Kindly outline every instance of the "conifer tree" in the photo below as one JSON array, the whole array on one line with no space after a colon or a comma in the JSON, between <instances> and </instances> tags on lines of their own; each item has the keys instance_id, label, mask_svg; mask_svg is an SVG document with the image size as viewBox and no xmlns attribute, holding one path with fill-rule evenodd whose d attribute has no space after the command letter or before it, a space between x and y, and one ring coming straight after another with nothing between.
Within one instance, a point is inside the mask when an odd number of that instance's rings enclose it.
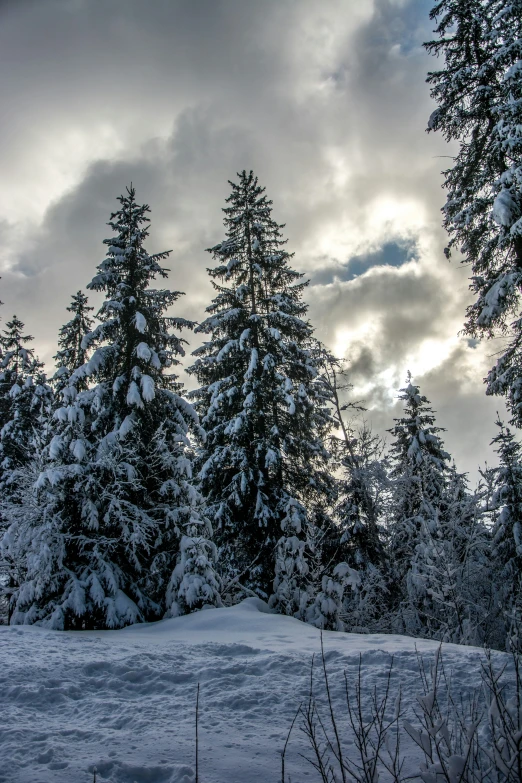
<instances>
[{"instance_id":1,"label":"conifer tree","mask_svg":"<svg viewBox=\"0 0 522 783\"><path fill-rule=\"evenodd\" d=\"M424 631L429 637L455 643L480 645L491 642L494 622L492 601L489 552L490 540L489 532L483 521L480 506L481 492L469 493L465 475L458 473L454 465L448 471L445 495L438 517L438 524L435 529L424 531L422 557L415 557L416 573L420 589L430 598L429 611L429 622L425 623Z\"/></svg>"},{"instance_id":2,"label":"conifer tree","mask_svg":"<svg viewBox=\"0 0 522 783\"><path fill-rule=\"evenodd\" d=\"M358 590L361 580L360 572L352 568L345 562L340 562L327 573L323 573L319 590L315 592L313 599L308 602L308 606L304 616L307 622L323 630L334 630L339 631L348 630L342 618L346 588L350 588L350 594Z\"/></svg>"},{"instance_id":3,"label":"conifer tree","mask_svg":"<svg viewBox=\"0 0 522 783\"><path fill-rule=\"evenodd\" d=\"M73 318L60 328L58 342L59 349L55 357L57 369L53 379L57 387L57 391L67 385L70 375L87 361L87 353L82 341L91 330L94 322L88 313L95 308L88 306L88 297L80 290L72 298L71 305L66 309L73 314ZM86 382L79 379L75 386L79 390L87 387Z\"/></svg>"},{"instance_id":4,"label":"conifer tree","mask_svg":"<svg viewBox=\"0 0 522 783\"><path fill-rule=\"evenodd\" d=\"M228 579L236 580L266 599L274 590L273 605L284 613L299 613L307 574L307 529L312 518L324 528L329 526L327 508L332 499L333 485L327 471L328 455L323 442L331 421L316 354L317 346L302 297L306 282L291 266L292 255L286 251L281 226L272 219L272 205L252 172L242 171L237 182L230 182L231 193L224 208L226 239L208 250L218 264L209 271L216 294L207 311L208 317L196 330L210 337L194 354L196 361L190 370L201 385L193 394L207 438L200 455L200 482L213 520Z\"/></svg>"},{"instance_id":5,"label":"conifer tree","mask_svg":"<svg viewBox=\"0 0 522 783\"><path fill-rule=\"evenodd\" d=\"M500 464L496 472L494 502L497 508L496 520L493 530L492 555L493 578L497 611L504 622L504 642L509 642L506 637L520 631L522 616L522 445L515 438L513 432L500 421L496 421L500 431L492 442L496 444Z\"/></svg>"},{"instance_id":6,"label":"conifer tree","mask_svg":"<svg viewBox=\"0 0 522 783\"><path fill-rule=\"evenodd\" d=\"M154 278L168 276L161 263L169 253L149 255L143 246L148 234L148 206L137 204L132 186L119 200L121 206L109 223L115 235L106 241L107 255L88 287L106 295L98 314L98 325L84 337L78 351L92 351L90 359L75 370L61 393L62 405L55 411L56 429L47 451L47 464L41 472L25 513L17 515L4 540L4 550L27 565L19 589L12 594L12 623L39 623L54 628L91 628L118 627L138 621L173 615L219 601L217 580L213 567L214 547L209 540L210 524L200 511L202 500L192 485L188 433L198 431L196 411L180 396L181 386L173 370L185 350L176 330L193 327L191 322L164 314L181 293L149 287Z\"/></svg>"},{"instance_id":7,"label":"conifer tree","mask_svg":"<svg viewBox=\"0 0 522 783\"><path fill-rule=\"evenodd\" d=\"M29 465L39 458L39 453L48 435L48 423L52 402L52 392L46 381L41 364L27 345L33 338L24 334L24 324L15 316L7 324L0 341L2 356L0 364L0 540L12 520L12 509L19 513L22 506L27 500L24 478ZM19 583L21 567L20 559L6 551L0 558L2 562L2 580L7 600ZM7 606L7 617L9 617L9 606Z\"/></svg>"},{"instance_id":8,"label":"conifer tree","mask_svg":"<svg viewBox=\"0 0 522 783\"><path fill-rule=\"evenodd\" d=\"M447 198L443 211L444 225L450 236L447 257L455 246L463 253L463 261L472 267L471 289L477 298L467 311L466 331L473 337L503 335L508 339L502 353L486 378L488 394L500 394L506 397L514 425L522 426L522 320L520 314L522 275L522 73L522 0L442 0L433 7L431 18L436 19L438 39L426 43L427 50L444 58L444 69L428 74L432 96L439 106L430 118L428 130L440 130L448 141L460 141L460 149L452 167L444 172Z\"/></svg>"},{"instance_id":9,"label":"conifer tree","mask_svg":"<svg viewBox=\"0 0 522 783\"><path fill-rule=\"evenodd\" d=\"M357 572L359 578L351 583L351 590L344 592L342 613L345 627L352 631L386 630L382 623L385 618L389 618L389 566L383 525L384 507L388 487L387 462L383 456L384 442L373 434L365 422L358 426L344 420L347 410L356 416L366 410L360 402L342 401L341 396L353 388L347 381L347 371L337 359L327 355L324 370L324 376L333 408L337 434L332 437L332 449L340 476L338 484L338 497L335 511L339 536L339 548L345 563Z\"/></svg>"},{"instance_id":10,"label":"conifer tree","mask_svg":"<svg viewBox=\"0 0 522 783\"><path fill-rule=\"evenodd\" d=\"M380 527L387 480L382 451L382 442L363 424L362 428L351 438L343 456L342 465L345 471L345 478L341 487L341 498L336 510L339 521L344 558L355 567L363 568L370 564L376 566L384 564L385 556L383 536Z\"/></svg>"},{"instance_id":11,"label":"conifer tree","mask_svg":"<svg viewBox=\"0 0 522 783\"><path fill-rule=\"evenodd\" d=\"M346 629L356 631L385 630L391 604L389 583L391 579L389 557L386 548L386 533L383 525L387 498L389 491L388 466L383 454L383 442L364 424L352 434L352 438L346 440L341 463L343 470L339 493L340 497L336 510L336 516L339 524L341 549L344 561L359 573L359 581L356 587L346 594L344 609Z\"/></svg>"},{"instance_id":12,"label":"conifer tree","mask_svg":"<svg viewBox=\"0 0 522 783\"><path fill-rule=\"evenodd\" d=\"M390 451L392 466L390 476L393 482L392 521L390 528L390 547L396 579L396 598L399 609L397 617L400 629L419 634L423 632L430 633L430 621L432 614L431 600L426 591L426 584L423 575L425 559L430 556L431 541L438 529L445 496L449 457L438 434L444 430L435 425L435 417L426 397L420 394L419 387L412 383L408 372L406 387L400 390L399 398L404 402L404 415L395 421L395 426L389 431L394 438Z\"/></svg>"},{"instance_id":13,"label":"conifer tree","mask_svg":"<svg viewBox=\"0 0 522 783\"><path fill-rule=\"evenodd\" d=\"M16 478L18 471L35 456L35 451L41 444L51 404L51 391L46 382L41 363L34 355L34 351L25 345L34 339L29 335L24 335L24 324L15 316L8 322L1 338L2 354L0 369L0 487L4 502L19 495Z\"/></svg>"}]
</instances>

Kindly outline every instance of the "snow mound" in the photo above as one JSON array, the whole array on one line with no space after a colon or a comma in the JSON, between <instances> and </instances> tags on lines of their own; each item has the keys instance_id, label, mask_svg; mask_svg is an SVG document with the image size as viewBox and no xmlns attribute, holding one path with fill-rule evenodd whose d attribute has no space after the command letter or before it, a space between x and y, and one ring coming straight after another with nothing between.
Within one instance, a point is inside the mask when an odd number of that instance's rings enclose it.
<instances>
[{"instance_id":1,"label":"snow mound","mask_svg":"<svg viewBox=\"0 0 522 783\"><path fill-rule=\"evenodd\" d=\"M91 783L94 766L100 783L192 783L194 779L194 736L196 688L200 683L200 778L208 783L277 783L280 775L280 753L296 709L308 696L311 656L320 652L320 631L292 618L273 614L265 602L252 597L231 608L214 608L152 624L135 625L119 631L89 632L54 632L32 626L0 627L0 744L2 748L1 783ZM416 649L432 658L438 643L397 636L346 634L326 631L323 637L334 702L342 709L344 693L343 671L354 677L361 655L366 692L385 680L392 653L397 680L402 684L405 703L413 706L420 691ZM462 694L479 683L479 650L446 644L443 655ZM296 729L287 753L287 771L295 781L315 780L315 773L298 754L305 751L303 735ZM407 763L417 763L412 752Z\"/></svg>"}]
</instances>

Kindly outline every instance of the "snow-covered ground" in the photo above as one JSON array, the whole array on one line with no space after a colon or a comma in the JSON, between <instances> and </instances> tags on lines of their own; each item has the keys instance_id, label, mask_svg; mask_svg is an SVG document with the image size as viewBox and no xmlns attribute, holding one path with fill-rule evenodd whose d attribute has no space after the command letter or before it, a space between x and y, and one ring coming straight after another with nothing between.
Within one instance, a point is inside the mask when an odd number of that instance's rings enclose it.
<instances>
[{"instance_id":1,"label":"snow-covered ground","mask_svg":"<svg viewBox=\"0 0 522 783\"><path fill-rule=\"evenodd\" d=\"M251 598L234 607L203 611L187 616L110 632L52 632L34 627L0 627L0 783L91 783L93 766L97 767L99 781L118 783L190 783L194 780L194 735L196 687L200 682L200 780L204 783L278 783L280 779L280 753L297 706L308 697L311 655L320 651L320 631L291 618L269 613L265 603ZM399 636L326 633L324 643L332 691L341 711L344 669L353 678L362 654L364 692L385 681L392 653L398 682L402 683L405 704L411 709L420 690L415 644L422 655L432 659L438 644ZM443 651L445 666L453 671L454 684L460 693L478 686L480 650L445 644ZM293 783L318 780L317 774L298 754L306 749L303 733L296 726L289 744L286 767ZM417 772L418 755L408 747L406 771Z\"/></svg>"}]
</instances>

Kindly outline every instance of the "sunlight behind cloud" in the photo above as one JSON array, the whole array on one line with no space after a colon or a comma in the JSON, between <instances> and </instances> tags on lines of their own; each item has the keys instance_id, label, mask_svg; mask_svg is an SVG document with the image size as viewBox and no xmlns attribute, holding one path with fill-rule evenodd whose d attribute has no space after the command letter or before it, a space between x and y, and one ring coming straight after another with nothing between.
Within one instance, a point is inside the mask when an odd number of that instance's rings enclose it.
<instances>
[{"instance_id":1,"label":"sunlight behind cloud","mask_svg":"<svg viewBox=\"0 0 522 783\"><path fill-rule=\"evenodd\" d=\"M365 343L372 344L378 335L380 326L378 314L370 321L366 321L356 326L347 327L343 326L336 330L332 349L335 357L350 359L350 346L357 344Z\"/></svg>"},{"instance_id":2,"label":"sunlight behind cloud","mask_svg":"<svg viewBox=\"0 0 522 783\"><path fill-rule=\"evenodd\" d=\"M385 236L389 234L401 235L408 235L412 233L418 233L427 226L428 221L424 204L419 200L411 198L400 198L386 194L381 194L367 204L365 209L367 228L381 236Z\"/></svg>"},{"instance_id":3,"label":"sunlight behind cloud","mask_svg":"<svg viewBox=\"0 0 522 783\"><path fill-rule=\"evenodd\" d=\"M404 361L405 369L404 374L409 370L414 377L423 375L435 369L445 362L456 347L460 341L457 335L453 335L445 339L439 339L435 338L427 339L420 343L416 350L407 356Z\"/></svg>"}]
</instances>

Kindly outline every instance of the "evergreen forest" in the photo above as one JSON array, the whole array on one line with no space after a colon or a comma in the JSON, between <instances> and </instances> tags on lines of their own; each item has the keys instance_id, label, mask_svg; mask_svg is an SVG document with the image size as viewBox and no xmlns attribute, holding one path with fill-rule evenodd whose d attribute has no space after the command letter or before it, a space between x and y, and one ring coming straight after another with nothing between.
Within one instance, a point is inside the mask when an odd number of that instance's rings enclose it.
<instances>
[{"instance_id":1,"label":"evergreen forest","mask_svg":"<svg viewBox=\"0 0 522 783\"><path fill-rule=\"evenodd\" d=\"M350 365L319 340L308 317L307 284L270 197L252 170L242 170L229 182L221 234L206 252L213 299L189 321L177 313L183 283L168 266L169 251L149 255L150 209L131 184L115 202L102 262L93 265L91 282L71 296L57 339L54 370L46 375L23 321L3 304L0 345L0 606L2 623L62 630L114 629L194 612L208 606L232 606L247 597L261 597L271 609L323 629L365 633L391 633L508 650L522 622L522 317L522 5L520 0L440 0L432 9L436 38L424 45L439 67L427 76L436 107L427 127L457 145L458 152L443 175L446 200L441 216L449 239L440 263L456 255L471 268L470 287L474 299L466 314L465 333L472 339L504 338L485 380L486 394L505 398L510 419L491 422L489 437L498 455L498 467L481 469L480 484L473 489L446 449L433 406L409 372L397 392L403 412L390 423L385 441L373 432L362 401L351 399ZM192 380L188 391L180 379L184 365ZM97 311L89 303L90 291L103 301Z\"/></svg>"}]
</instances>

